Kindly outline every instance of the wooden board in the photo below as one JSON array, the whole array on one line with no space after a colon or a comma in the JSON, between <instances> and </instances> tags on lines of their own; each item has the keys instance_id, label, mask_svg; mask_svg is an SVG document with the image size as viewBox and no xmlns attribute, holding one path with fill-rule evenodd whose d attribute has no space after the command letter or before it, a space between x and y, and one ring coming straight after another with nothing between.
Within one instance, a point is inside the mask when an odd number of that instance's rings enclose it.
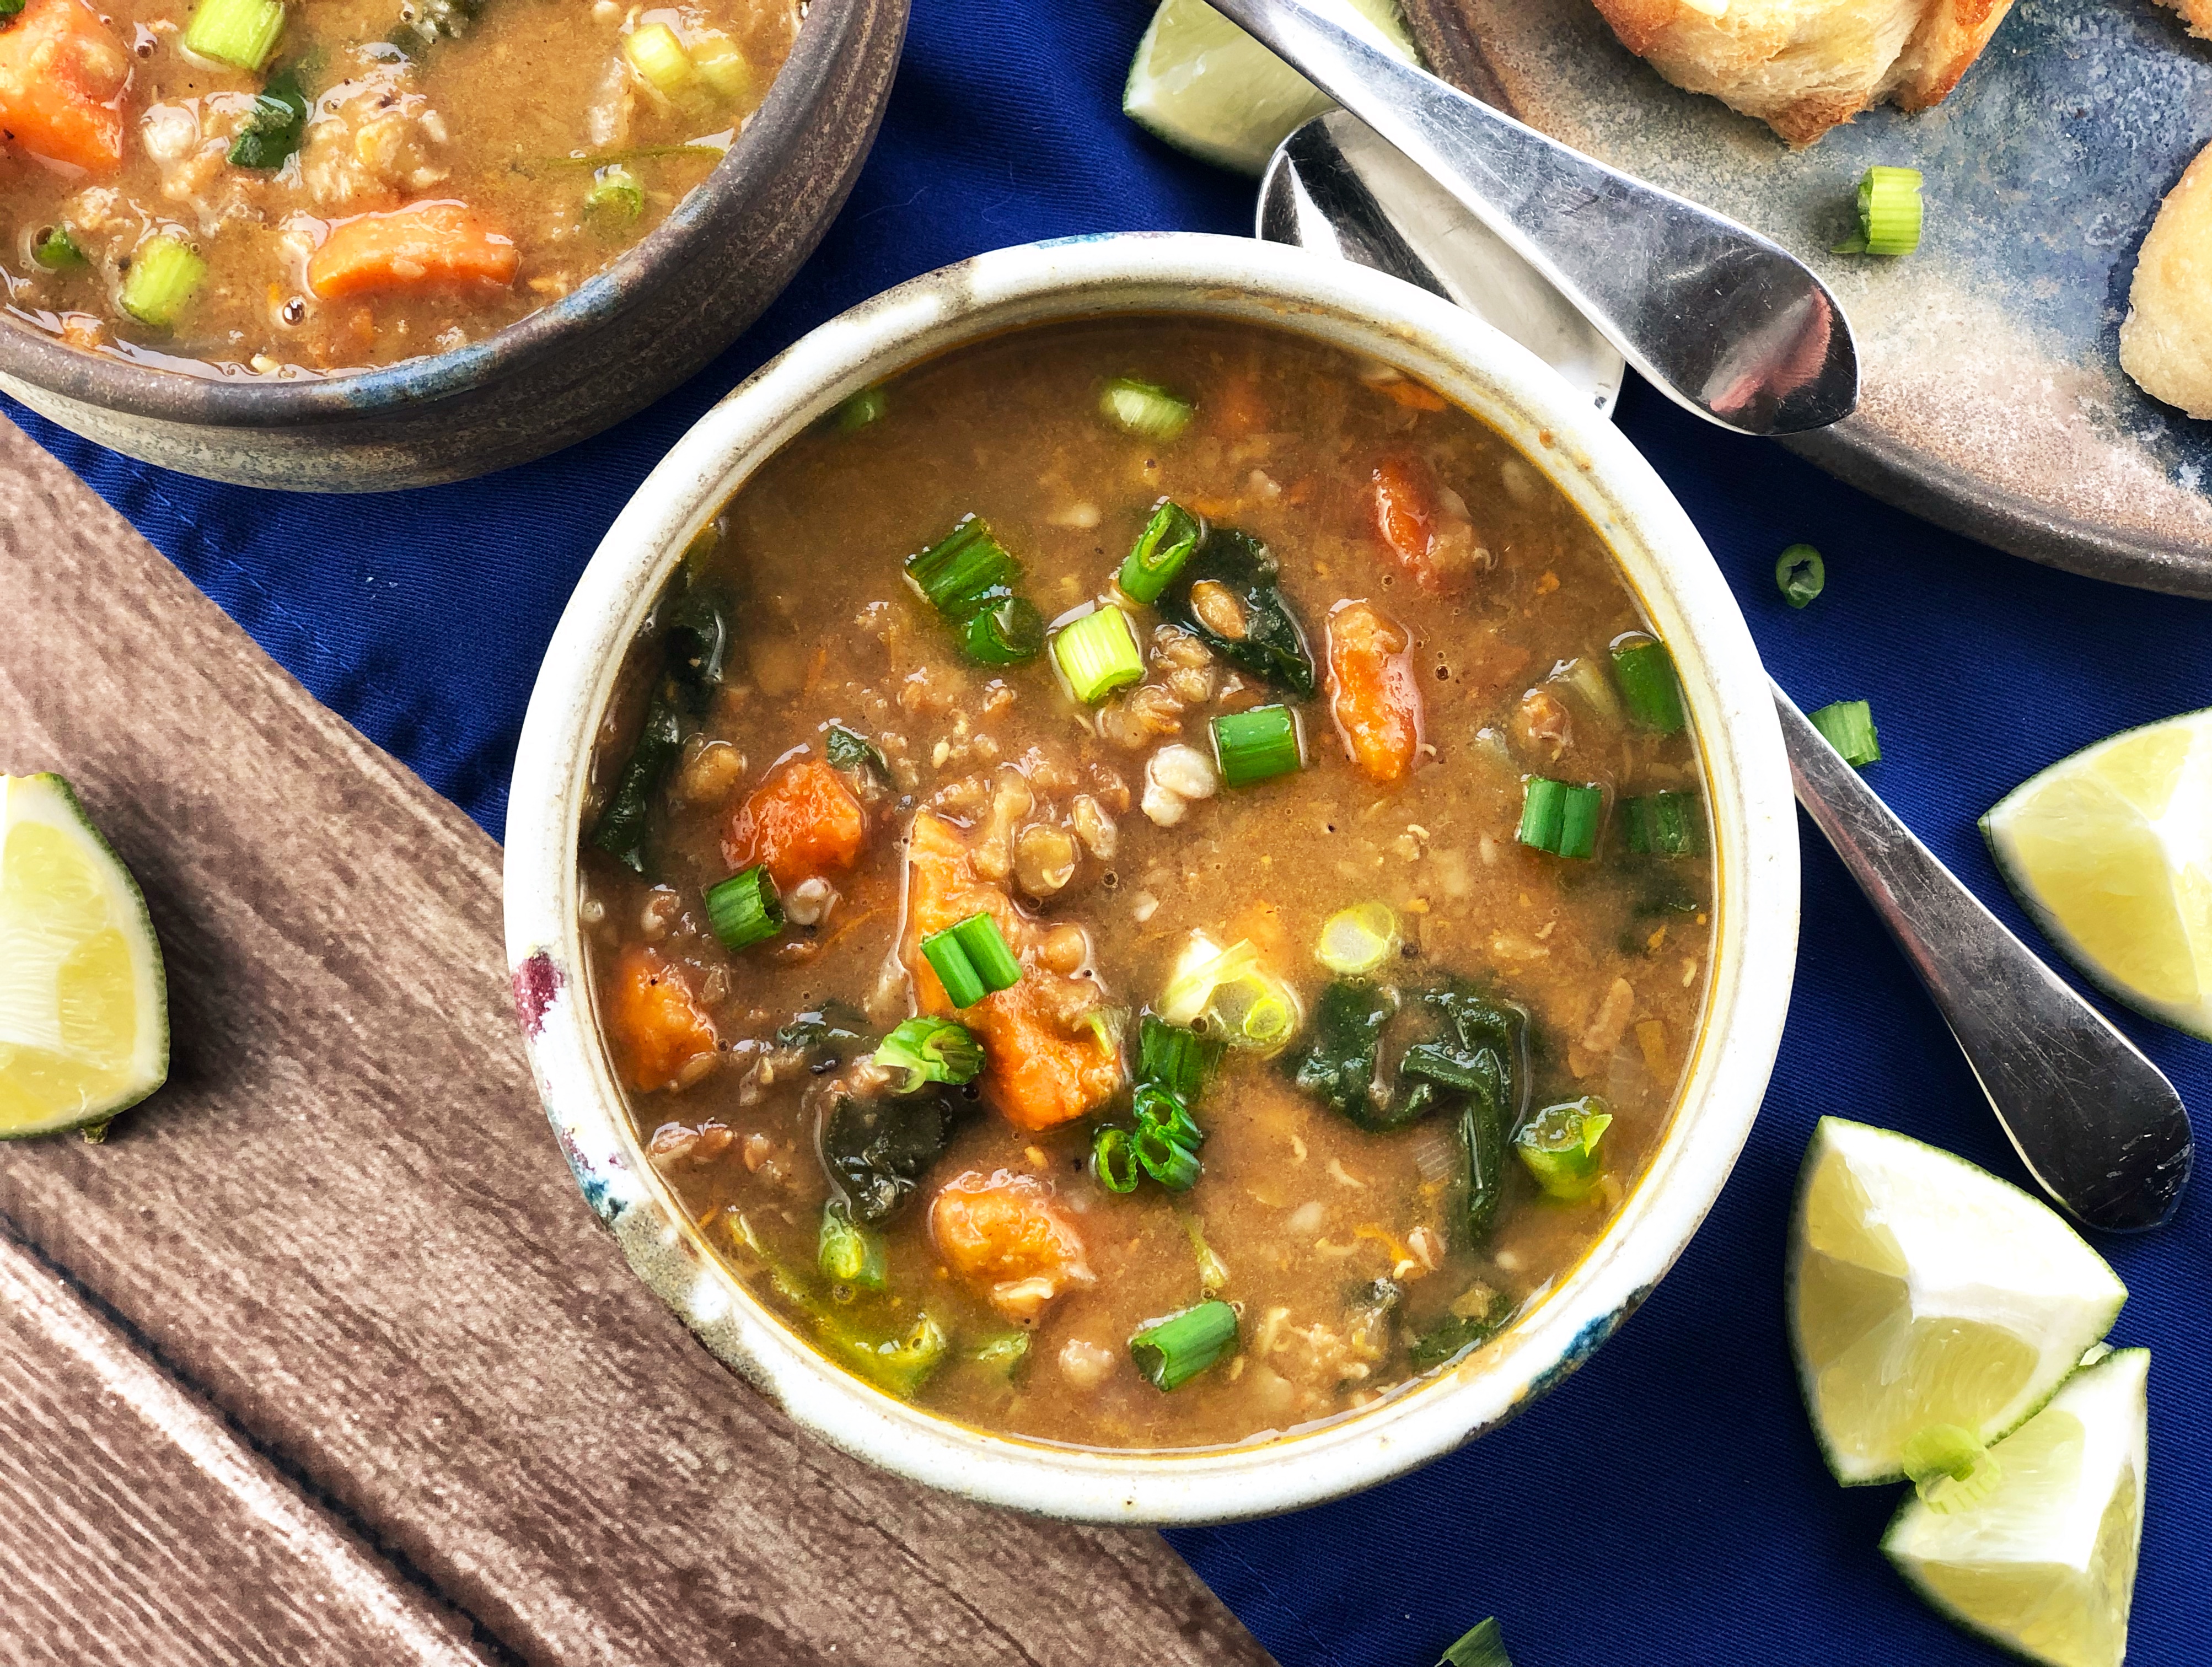
<instances>
[{"instance_id":1,"label":"wooden board","mask_svg":"<svg viewBox=\"0 0 2212 1667\"><path fill-rule=\"evenodd\" d=\"M578 1195L540 1114L516 1042L499 947L499 851L459 813L306 694L94 496L18 431L0 422L0 771L63 770L142 882L167 955L176 1046L171 1083L96 1147L72 1138L0 1148L0 1264L1 1658L82 1666L241 1661L802 1667L806 1664L1262 1664L1267 1657L1156 1535L1053 1525L972 1506L877 1474L801 1434L710 1359L629 1273Z\"/></svg>"},{"instance_id":2,"label":"wooden board","mask_svg":"<svg viewBox=\"0 0 2212 1667\"><path fill-rule=\"evenodd\" d=\"M2189 37L2176 14L2148 0L2021 0L1948 100L1918 117L1877 109L1798 153L1717 100L1674 88L1620 45L1589 0L1406 0L1425 56L1437 72L1579 149L1753 226L1804 258L1832 286L1853 323L1864 376L1861 409L1842 425L1789 443L1834 474L1940 524L2028 558L2100 578L2195 596L2212 596L2212 427L2145 397L2118 366L2118 339L2138 247L2163 197L2212 133L2212 44ZM1859 175L1874 163L1915 167L1924 173L1929 229L1919 252L1896 261L1835 254Z\"/></svg>"}]
</instances>

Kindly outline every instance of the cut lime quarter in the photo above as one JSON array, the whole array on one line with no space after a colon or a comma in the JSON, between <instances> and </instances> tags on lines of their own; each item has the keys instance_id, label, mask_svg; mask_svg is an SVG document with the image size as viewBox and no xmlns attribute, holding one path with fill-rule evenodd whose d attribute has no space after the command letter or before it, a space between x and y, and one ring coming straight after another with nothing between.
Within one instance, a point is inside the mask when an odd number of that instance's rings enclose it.
<instances>
[{"instance_id":1,"label":"cut lime quarter","mask_svg":"<svg viewBox=\"0 0 2212 1667\"><path fill-rule=\"evenodd\" d=\"M2123 732L2073 755L2033 777L1990 810L1981 823L1996 865L2027 912L2063 954L2105 991L2152 1017L2212 1040L2212 711L2205 709Z\"/></svg>"},{"instance_id":2,"label":"cut lime quarter","mask_svg":"<svg viewBox=\"0 0 2212 1667\"><path fill-rule=\"evenodd\" d=\"M1984 1447L2008 1434L2040 1409L2112 1325L2127 1294L2109 1267L2054 1211L2019 1189L1961 1159L1896 1132L1830 1117L1818 1124L1806 1155L1789 1253L1788 1292L1792 1342L1815 1435L1836 1477L1849 1485L1898 1480L1904 1474L1905 1444L1932 1426L1954 1426Z\"/></svg>"},{"instance_id":3,"label":"cut lime quarter","mask_svg":"<svg viewBox=\"0 0 2212 1667\"><path fill-rule=\"evenodd\" d=\"M0 1138L26 1137L99 1123L139 1101L162 1084L167 1070L168 1034L163 965L141 893L130 873L86 816L67 780L52 773L0 779Z\"/></svg>"},{"instance_id":4,"label":"cut lime quarter","mask_svg":"<svg viewBox=\"0 0 2212 1667\"><path fill-rule=\"evenodd\" d=\"M1884 1537L1883 1550L1906 1580L1948 1618L2032 1661L2054 1667L2118 1667L2124 1658L2142 1529L2146 1464L2148 1350L2123 1349L2082 1369L2037 1414L1991 1452L2000 1476L1988 1499L1970 1509L1944 1513L1909 1496Z\"/></svg>"},{"instance_id":5,"label":"cut lime quarter","mask_svg":"<svg viewBox=\"0 0 2212 1667\"><path fill-rule=\"evenodd\" d=\"M1136 52L1125 88L1124 113L1164 141L1214 165L1258 176L1280 142L1302 124L1333 107L1332 101L1204 0L1163 0ZM1392 0L1313 0L1316 9L1385 45L1409 63L1418 63L1418 53Z\"/></svg>"}]
</instances>

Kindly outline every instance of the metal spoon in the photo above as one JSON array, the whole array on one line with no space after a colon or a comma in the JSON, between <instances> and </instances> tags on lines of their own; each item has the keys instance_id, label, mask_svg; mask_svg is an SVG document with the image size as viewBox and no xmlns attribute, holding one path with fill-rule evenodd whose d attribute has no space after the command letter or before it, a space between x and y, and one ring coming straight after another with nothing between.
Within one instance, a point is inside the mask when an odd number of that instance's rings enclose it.
<instances>
[{"instance_id":1,"label":"metal spoon","mask_svg":"<svg viewBox=\"0 0 2212 1667\"><path fill-rule=\"evenodd\" d=\"M1832 424L1853 410L1858 397L1857 362L1850 328L1839 304L1808 269L1778 245L1717 214L1585 157L1450 87L1296 0L1215 0L1216 6L1426 172L1541 274L1653 385L1686 408L1735 432L1764 436L1797 433Z\"/></svg>"},{"instance_id":2,"label":"metal spoon","mask_svg":"<svg viewBox=\"0 0 2212 1667\"><path fill-rule=\"evenodd\" d=\"M1847 865L1947 1020L2024 1165L2051 1199L2087 1227L2118 1234L2159 1227L2171 1217L2191 1173L2194 1145L2186 1109L2172 1083L2148 1058L2003 925L1909 830L1778 688L1774 691L1799 803Z\"/></svg>"}]
</instances>

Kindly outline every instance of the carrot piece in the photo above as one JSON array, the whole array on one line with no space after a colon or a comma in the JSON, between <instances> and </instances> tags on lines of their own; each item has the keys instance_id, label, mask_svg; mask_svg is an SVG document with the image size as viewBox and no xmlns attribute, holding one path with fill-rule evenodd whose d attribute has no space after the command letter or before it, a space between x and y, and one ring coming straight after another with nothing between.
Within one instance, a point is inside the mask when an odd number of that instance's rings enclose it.
<instances>
[{"instance_id":1,"label":"carrot piece","mask_svg":"<svg viewBox=\"0 0 2212 1667\"><path fill-rule=\"evenodd\" d=\"M732 817L723 840L723 854L733 871L764 863L779 887L787 888L805 880L850 868L864 849L867 834L866 813L834 769L819 758L802 756L786 762L746 799Z\"/></svg>"},{"instance_id":2,"label":"carrot piece","mask_svg":"<svg viewBox=\"0 0 2212 1667\"><path fill-rule=\"evenodd\" d=\"M1412 636L1364 600L1340 603L1329 615L1328 662L1331 713L1354 765L1370 779L1386 785L1403 779L1413 768L1420 743L1423 701L1411 660Z\"/></svg>"},{"instance_id":3,"label":"carrot piece","mask_svg":"<svg viewBox=\"0 0 2212 1667\"><path fill-rule=\"evenodd\" d=\"M617 958L605 993L607 1027L622 1076L638 1091L647 1092L681 1086L685 1070L696 1059L716 1052L718 1040L714 1027L678 967L651 948L631 944Z\"/></svg>"},{"instance_id":4,"label":"carrot piece","mask_svg":"<svg viewBox=\"0 0 2212 1667\"><path fill-rule=\"evenodd\" d=\"M0 29L0 137L33 156L98 173L112 173L122 162L125 127L122 103L132 63L125 47L85 0L31 0L12 23Z\"/></svg>"},{"instance_id":5,"label":"carrot piece","mask_svg":"<svg viewBox=\"0 0 2212 1667\"><path fill-rule=\"evenodd\" d=\"M984 1043L988 1063L980 1082L984 1096L1010 1123L1038 1131L1082 1117L1116 1093L1124 1080L1119 1049L1089 1027L1072 1030L1064 1015L1075 1010L1085 991L1071 988L1064 1003L1054 986L1079 985L1036 966L1031 953L1038 931L1000 888L977 881L959 831L943 818L925 811L916 815L909 833L906 924L901 956L915 980L923 1011L945 1015L955 1011L939 980L920 951L921 940L981 911L989 913L1024 966L1022 982L959 1011L959 1017Z\"/></svg>"},{"instance_id":6,"label":"carrot piece","mask_svg":"<svg viewBox=\"0 0 2212 1667\"><path fill-rule=\"evenodd\" d=\"M1425 385L1407 377L1399 376L1380 384L1380 391L1402 407L1419 411L1432 412L1445 410L1449 402Z\"/></svg>"},{"instance_id":7,"label":"carrot piece","mask_svg":"<svg viewBox=\"0 0 2212 1667\"><path fill-rule=\"evenodd\" d=\"M932 1206L931 1222L935 1246L956 1274L981 1289L1002 1317L1024 1324L1035 1320L1044 1306L1067 1288L1095 1283L1080 1235L1056 1206L1049 1185L1026 1174L1000 1169L988 1177L975 1170L963 1173L939 1191Z\"/></svg>"},{"instance_id":8,"label":"carrot piece","mask_svg":"<svg viewBox=\"0 0 2212 1667\"><path fill-rule=\"evenodd\" d=\"M485 218L459 202L428 202L382 213L366 214L336 224L310 259L307 275L312 293L325 300L386 289L472 283L501 287L512 284L519 267L519 254L512 240Z\"/></svg>"}]
</instances>

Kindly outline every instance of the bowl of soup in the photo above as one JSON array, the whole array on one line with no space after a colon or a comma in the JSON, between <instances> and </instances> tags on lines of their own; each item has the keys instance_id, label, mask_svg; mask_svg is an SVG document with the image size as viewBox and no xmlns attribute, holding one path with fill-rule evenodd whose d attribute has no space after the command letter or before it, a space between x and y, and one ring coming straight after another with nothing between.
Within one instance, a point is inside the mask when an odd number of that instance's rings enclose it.
<instances>
[{"instance_id":1,"label":"bowl of soup","mask_svg":"<svg viewBox=\"0 0 2212 1667\"><path fill-rule=\"evenodd\" d=\"M822 327L728 397L671 453L607 535L551 642L521 737L507 836L506 927L518 1009L548 1113L582 1189L636 1270L713 1351L823 1439L884 1467L971 1497L1073 1518L1197 1523L1290 1509L1379 1482L1492 1427L1571 1372L1651 1290L1713 1203L1760 1102L1788 1003L1798 913L1794 810L1768 688L1740 613L1689 520L1636 452L1539 361L1468 313L1370 270L1238 239L1135 233L999 251L907 284Z\"/></svg>"},{"instance_id":2,"label":"bowl of soup","mask_svg":"<svg viewBox=\"0 0 2212 1667\"><path fill-rule=\"evenodd\" d=\"M247 484L337 491L379 490L460 478L531 458L598 432L705 366L786 284L842 203L878 127L904 32L905 0L708 0L669 8L603 0L347 0L307 7L274 0L27 0L0 19L0 388L76 433L161 465Z\"/></svg>"}]
</instances>

